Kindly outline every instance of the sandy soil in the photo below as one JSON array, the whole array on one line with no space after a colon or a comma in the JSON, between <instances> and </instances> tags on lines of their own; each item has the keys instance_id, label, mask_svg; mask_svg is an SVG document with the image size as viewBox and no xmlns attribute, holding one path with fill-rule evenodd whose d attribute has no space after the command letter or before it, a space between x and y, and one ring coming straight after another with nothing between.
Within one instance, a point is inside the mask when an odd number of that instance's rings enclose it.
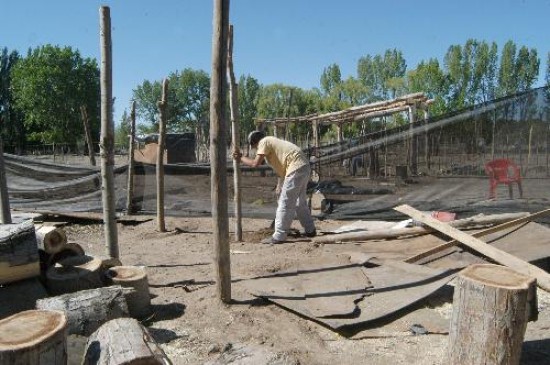
<instances>
[{"instance_id":1,"label":"sandy soil","mask_svg":"<svg viewBox=\"0 0 550 365\"><path fill-rule=\"evenodd\" d=\"M448 324L452 308L452 286L447 286L410 310L376 327L366 328L349 338L268 302L252 298L235 286L232 295L234 304L222 304L217 298L216 276L213 261L214 246L211 231L211 218L167 218L168 233L158 233L154 220L136 225L117 225L122 264L146 266L149 276L154 314L144 322L175 364L200 364L217 359L225 350L242 344L259 346L274 354L273 364L409 364L445 364ZM244 231L244 242L231 242L231 265L232 279L263 275L288 269L305 257L313 258L336 252L335 245L318 247L306 239L281 245L269 246L258 244L259 240L268 235L269 219L245 219L243 223ZM550 363L550 295L539 290L539 320L529 324L526 336L522 364L539 364ZM66 227L69 241L80 243L90 255L103 255L106 251L103 241L103 227L98 224L70 225ZM432 328L439 328L438 333L414 336L409 327L414 323L429 323ZM407 250L386 248L378 253L379 257L406 258ZM336 221L316 222L319 231L329 230L344 223ZM378 245L364 243L353 247L373 251Z\"/></svg>"}]
</instances>

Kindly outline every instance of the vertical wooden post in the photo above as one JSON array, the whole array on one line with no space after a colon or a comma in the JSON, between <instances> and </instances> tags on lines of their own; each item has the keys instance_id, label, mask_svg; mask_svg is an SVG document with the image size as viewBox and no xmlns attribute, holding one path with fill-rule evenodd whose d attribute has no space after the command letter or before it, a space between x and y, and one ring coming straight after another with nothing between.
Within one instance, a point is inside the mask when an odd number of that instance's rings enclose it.
<instances>
[{"instance_id":1,"label":"vertical wooden post","mask_svg":"<svg viewBox=\"0 0 550 365\"><path fill-rule=\"evenodd\" d=\"M233 152L240 152L240 139L239 116L238 91L238 86L235 80L233 65L233 25L229 25L228 46L227 60L228 72L230 80L229 85L229 96L232 130ZM235 240L238 242L242 241L242 216L241 193L241 175L240 164L237 159L233 159L234 198L235 230Z\"/></svg>"},{"instance_id":2,"label":"vertical wooden post","mask_svg":"<svg viewBox=\"0 0 550 365\"><path fill-rule=\"evenodd\" d=\"M227 35L229 27L229 0L214 0L212 48L212 66L210 92L210 147L211 169L211 195L214 243L217 280L217 290L219 299L228 304L231 300L231 282L228 221L228 205L227 198L228 194L227 181L227 147L226 98L227 44Z\"/></svg>"},{"instance_id":3,"label":"vertical wooden post","mask_svg":"<svg viewBox=\"0 0 550 365\"><path fill-rule=\"evenodd\" d=\"M159 110L159 122L158 145L156 167L157 209L157 228L159 232L166 232L164 205L164 153L165 147L166 125L167 116L166 113L167 102L168 84L168 80L164 79L162 87L162 100L156 103Z\"/></svg>"},{"instance_id":4,"label":"vertical wooden post","mask_svg":"<svg viewBox=\"0 0 550 365\"><path fill-rule=\"evenodd\" d=\"M0 114L0 224L11 224L12 222L9 199L9 195L7 187L7 183L5 171L4 155L3 146L3 140L1 132L3 125L3 119Z\"/></svg>"},{"instance_id":5,"label":"vertical wooden post","mask_svg":"<svg viewBox=\"0 0 550 365\"><path fill-rule=\"evenodd\" d=\"M426 167L427 173L429 173L431 165L430 162L429 134L428 129L429 118L430 116L429 112L428 105L425 105L424 114L424 123L425 127L424 142L425 146L424 147L424 151Z\"/></svg>"},{"instance_id":6,"label":"vertical wooden post","mask_svg":"<svg viewBox=\"0 0 550 365\"><path fill-rule=\"evenodd\" d=\"M101 95L101 131L100 142L101 164L102 188L102 197L104 221L105 241L108 255L113 258L119 258L118 238L117 232L113 166L114 168L114 129L112 111L112 55L111 30L110 7L101 5L100 12L101 63L100 77Z\"/></svg>"},{"instance_id":7,"label":"vertical wooden post","mask_svg":"<svg viewBox=\"0 0 550 365\"><path fill-rule=\"evenodd\" d=\"M417 175L417 154L416 139L414 133L414 124L416 120L416 106L417 105L413 104L409 106L409 123L410 127L409 146L409 152L410 160L409 165L412 175Z\"/></svg>"},{"instance_id":8,"label":"vertical wooden post","mask_svg":"<svg viewBox=\"0 0 550 365\"><path fill-rule=\"evenodd\" d=\"M504 364L508 365L519 364L524 336L528 320L535 320L537 316L536 307L536 279L518 273L507 267L490 264L477 264L470 266L459 274L454 294L449 342L448 363L452 365L473 364Z\"/></svg>"},{"instance_id":9,"label":"vertical wooden post","mask_svg":"<svg viewBox=\"0 0 550 365\"><path fill-rule=\"evenodd\" d=\"M136 102L132 101L131 111L130 116L130 127L129 146L128 169L127 194L126 207L127 214L130 215L134 213L133 199L134 193L134 169L135 163L134 159L135 149L134 151L135 143L135 121L136 115L135 111L136 107Z\"/></svg>"},{"instance_id":10,"label":"vertical wooden post","mask_svg":"<svg viewBox=\"0 0 550 365\"><path fill-rule=\"evenodd\" d=\"M84 126L85 135L88 151L90 163L92 166L96 166L95 153L94 153L92 136L87 113L86 106L82 105L80 108L82 121Z\"/></svg>"}]
</instances>

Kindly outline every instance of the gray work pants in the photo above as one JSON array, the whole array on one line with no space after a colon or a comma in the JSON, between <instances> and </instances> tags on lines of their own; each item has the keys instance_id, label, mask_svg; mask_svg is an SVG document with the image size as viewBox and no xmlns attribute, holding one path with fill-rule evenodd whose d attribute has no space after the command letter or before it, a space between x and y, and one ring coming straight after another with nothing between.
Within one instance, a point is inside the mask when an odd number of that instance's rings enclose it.
<instances>
[{"instance_id":1,"label":"gray work pants","mask_svg":"<svg viewBox=\"0 0 550 365\"><path fill-rule=\"evenodd\" d=\"M287 233L296 215L305 231L309 233L315 231L315 226L308 207L306 190L310 175L310 169L309 165L305 165L285 177L284 181L278 201L278 205L275 222L275 231L272 237L276 240L283 241L286 239Z\"/></svg>"}]
</instances>

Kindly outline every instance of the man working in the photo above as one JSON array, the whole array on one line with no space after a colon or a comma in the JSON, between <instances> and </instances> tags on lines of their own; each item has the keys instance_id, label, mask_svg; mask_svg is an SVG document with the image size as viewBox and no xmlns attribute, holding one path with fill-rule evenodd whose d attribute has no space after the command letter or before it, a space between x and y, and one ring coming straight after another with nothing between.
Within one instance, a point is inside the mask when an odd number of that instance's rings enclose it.
<instances>
[{"instance_id":1,"label":"man working","mask_svg":"<svg viewBox=\"0 0 550 365\"><path fill-rule=\"evenodd\" d=\"M311 171L308 160L299 147L289 142L273 137L266 137L264 133L259 131L249 133L248 140L250 147L257 149L255 158L253 159L244 156L239 152L233 154L234 158L251 167L256 167L262 164L265 159L278 175L277 193L279 194L275 223L275 233L261 242L265 244L277 244L286 241L287 233L296 214L305 232L306 237L315 237L316 229L307 204L306 190Z\"/></svg>"}]
</instances>

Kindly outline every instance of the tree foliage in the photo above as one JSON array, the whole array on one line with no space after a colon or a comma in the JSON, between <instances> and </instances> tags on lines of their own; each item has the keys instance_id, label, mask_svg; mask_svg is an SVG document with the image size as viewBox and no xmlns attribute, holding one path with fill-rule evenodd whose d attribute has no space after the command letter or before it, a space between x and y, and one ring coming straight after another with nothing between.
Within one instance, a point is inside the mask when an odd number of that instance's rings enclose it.
<instances>
[{"instance_id":1,"label":"tree foliage","mask_svg":"<svg viewBox=\"0 0 550 365\"><path fill-rule=\"evenodd\" d=\"M83 139L83 127L79 109L83 105L87 107L89 120L93 134L97 138L99 127L99 69L95 60L81 57L79 52L74 50L70 47L61 47L49 45L45 45L29 51L27 56L16 63L11 72L11 82L14 104L15 108L25 115L24 124L27 130L29 140L47 143L67 143L71 144Z\"/></svg>"},{"instance_id":2,"label":"tree foliage","mask_svg":"<svg viewBox=\"0 0 550 365\"><path fill-rule=\"evenodd\" d=\"M0 137L4 140L4 146L8 151L13 146L15 151L21 151L25 143L26 136L23 117L22 113L18 112L13 106L13 96L11 92L11 82L10 77L12 68L20 58L18 51L9 52L7 48L3 48L0 55L0 119L2 122Z\"/></svg>"}]
</instances>

